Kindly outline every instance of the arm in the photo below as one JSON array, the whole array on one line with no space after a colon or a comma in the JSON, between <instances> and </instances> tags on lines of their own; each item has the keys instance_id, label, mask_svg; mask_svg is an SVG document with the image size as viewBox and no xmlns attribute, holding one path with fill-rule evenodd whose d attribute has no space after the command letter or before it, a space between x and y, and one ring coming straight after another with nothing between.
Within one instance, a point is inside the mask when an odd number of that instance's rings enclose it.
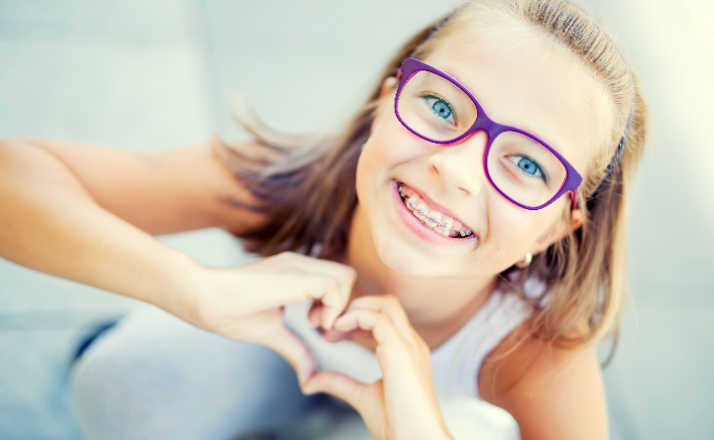
<instances>
[{"instance_id":1,"label":"arm","mask_svg":"<svg viewBox=\"0 0 714 440\"><path fill-rule=\"evenodd\" d=\"M42 149L63 164L86 190L97 204L140 229L153 235L169 234L211 227L220 227L233 231L240 231L264 221L262 217L254 213L238 209L223 201L233 199L252 201L249 194L236 180L213 153L211 141L160 152L132 151L100 145L90 145L42 139L23 139L18 144Z\"/></svg>"},{"instance_id":2,"label":"arm","mask_svg":"<svg viewBox=\"0 0 714 440\"><path fill-rule=\"evenodd\" d=\"M19 139L0 141L0 256L26 267L114 292L156 305L190 322L196 322L196 309L191 286L191 275L198 266L191 258L159 242L149 233L166 233L231 223L216 194L231 193L233 184L228 173L207 156L208 148L187 148L165 153L142 154L113 149L71 145L57 142ZM223 172L210 179L211 169Z\"/></svg>"}]
</instances>

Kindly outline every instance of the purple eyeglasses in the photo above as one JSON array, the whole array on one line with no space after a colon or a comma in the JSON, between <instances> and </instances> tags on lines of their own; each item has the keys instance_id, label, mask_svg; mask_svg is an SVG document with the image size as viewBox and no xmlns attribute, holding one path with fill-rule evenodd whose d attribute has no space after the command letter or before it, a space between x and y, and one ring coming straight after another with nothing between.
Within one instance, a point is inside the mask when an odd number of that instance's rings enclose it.
<instances>
[{"instance_id":1,"label":"purple eyeglasses","mask_svg":"<svg viewBox=\"0 0 714 440\"><path fill-rule=\"evenodd\" d=\"M576 193L583 179L572 165L553 148L533 134L517 128L497 123L491 120L471 92L449 75L419 60L409 57L403 63L398 74L399 84L395 98L395 114L404 127L417 136L428 141L446 146L461 142L480 130L485 132L487 140L483 155L484 172L492 186L505 198L516 205L529 210L542 209L555 201L566 192L570 192L571 210L577 207Z\"/></svg>"}]
</instances>

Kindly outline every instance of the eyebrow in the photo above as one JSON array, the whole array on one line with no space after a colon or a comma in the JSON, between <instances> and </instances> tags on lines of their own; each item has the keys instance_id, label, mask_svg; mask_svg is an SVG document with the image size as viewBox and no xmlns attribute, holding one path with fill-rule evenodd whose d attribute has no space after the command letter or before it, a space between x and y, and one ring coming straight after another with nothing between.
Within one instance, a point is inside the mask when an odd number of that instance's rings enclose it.
<instances>
[{"instance_id":1,"label":"eyebrow","mask_svg":"<svg viewBox=\"0 0 714 440\"><path fill-rule=\"evenodd\" d=\"M499 121L493 121L501 124L524 130L537 137L545 142L561 154L563 154L562 149L557 147L564 145L561 139L553 138L554 142L549 141L541 134L533 130L523 128L519 125L506 124ZM443 67L445 68L433 66L442 72L448 75L462 86L467 89L470 94L483 106L472 87L470 86L450 69L449 67Z\"/></svg>"},{"instance_id":2,"label":"eyebrow","mask_svg":"<svg viewBox=\"0 0 714 440\"><path fill-rule=\"evenodd\" d=\"M471 87L467 85L465 81L459 78L459 76L455 74L450 70L452 69L437 67L435 66L437 69L444 73L448 75L453 79L455 80L464 87L473 95L475 95Z\"/></svg>"}]
</instances>

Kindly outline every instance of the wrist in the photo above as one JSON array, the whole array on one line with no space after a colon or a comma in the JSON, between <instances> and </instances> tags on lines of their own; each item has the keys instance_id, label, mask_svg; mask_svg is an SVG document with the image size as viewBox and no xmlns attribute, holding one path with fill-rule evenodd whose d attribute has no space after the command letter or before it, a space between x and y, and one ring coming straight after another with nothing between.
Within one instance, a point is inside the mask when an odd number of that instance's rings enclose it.
<instances>
[{"instance_id":1,"label":"wrist","mask_svg":"<svg viewBox=\"0 0 714 440\"><path fill-rule=\"evenodd\" d=\"M433 433L429 438L444 440L454 440L454 439L445 423L442 422L439 426L432 430L425 432L431 432Z\"/></svg>"},{"instance_id":2,"label":"wrist","mask_svg":"<svg viewBox=\"0 0 714 440\"><path fill-rule=\"evenodd\" d=\"M169 288L162 292L162 296L154 305L196 326L201 326L200 302L201 296L200 292L203 276L207 268L186 254L177 251L174 255L167 274Z\"/></svg>"},{"instance_id":3,"label":"wrist","mask_svg":"<svg viewBox=\"0 0 714 440\"><path fill-rule=\"evenodd\" d=\"M454 438L448 430L445 430L441 432L443 433L441 437L438 438L442 438L444 440L454 440Z\"/></svg>"},{"instance_id":4,"label":"wrist","mask_svg":"<svg viewBox=\"0 0 714 440\"><path fill-rule=\"evenodd\" d=\"M442 440L454 440L454 437L452 436L441 411L437 410L433 417L425 418L425 420L429 420L429 425L422 428L421 431L431 433L430 438Z\"/></svg>"},{"instance_id":5,"label":"wrist","mask_svg":"<svg viewBox=\"0 0 714 440\"><path fill-rule=\"evenodd\" d=\"M408 429L401 432L397 435L393 435L391 438L402 438L406 439L421 438L444 440L455 440L446 424L440 412L439 414L434 415L430 414L419 417L415 417L414 423L410 425Z\"/></svg>"}]
</instances>

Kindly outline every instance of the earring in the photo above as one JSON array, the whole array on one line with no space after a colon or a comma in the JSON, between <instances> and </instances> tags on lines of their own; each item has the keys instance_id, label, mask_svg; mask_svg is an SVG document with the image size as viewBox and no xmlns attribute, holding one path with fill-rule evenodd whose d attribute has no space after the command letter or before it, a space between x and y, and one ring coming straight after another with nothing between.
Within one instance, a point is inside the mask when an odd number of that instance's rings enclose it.
<instances>
[{"instance_id":1,"label":"earring","mask_svg":"<svg viewBox=\"0 0 714 440\"><path fill-rule=\"evenodd\" d=\"M522 260L521 260L514 264L519 268L523 269L529 266L532 260L533 255L529 252L527 252Z\"/></svg>"}]
</instances>

